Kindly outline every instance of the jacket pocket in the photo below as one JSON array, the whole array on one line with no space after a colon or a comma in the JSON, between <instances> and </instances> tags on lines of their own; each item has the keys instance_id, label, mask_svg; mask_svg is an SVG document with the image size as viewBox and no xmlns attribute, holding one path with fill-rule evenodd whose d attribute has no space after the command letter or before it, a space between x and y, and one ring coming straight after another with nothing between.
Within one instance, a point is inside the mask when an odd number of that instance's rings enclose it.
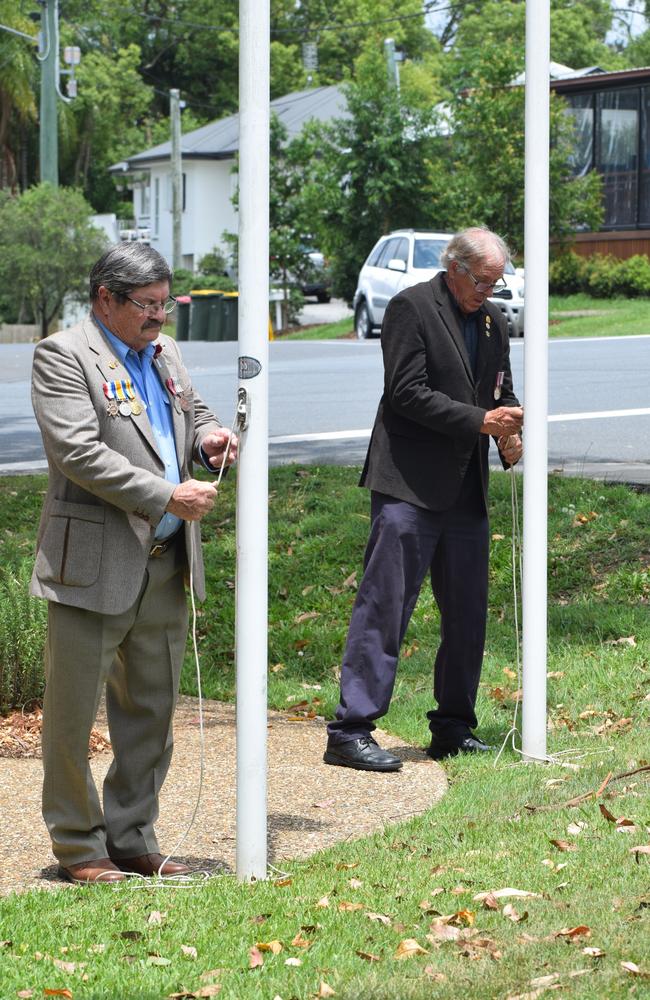
<instances>
[{"instance_id":1,"label":"jacket pocket","mask_svg":"<svg viewBox=\"0 0 650 1000\"><path fill-rule=\"evenodd\" d=\"M35 567L38 578L43 582L52 582L74 587L88 587L97 580L102 557L105 511L103 507L55 500L51 504L47 525L38 550Z\"/></svg>"}]
</instances>

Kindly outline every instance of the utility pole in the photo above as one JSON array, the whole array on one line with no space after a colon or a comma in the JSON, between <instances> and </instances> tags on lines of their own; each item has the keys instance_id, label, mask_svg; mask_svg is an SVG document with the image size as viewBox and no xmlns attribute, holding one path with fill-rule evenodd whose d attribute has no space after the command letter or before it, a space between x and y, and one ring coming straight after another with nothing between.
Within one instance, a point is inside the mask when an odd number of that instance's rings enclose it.
<instances>
[{"instance_id":1,"label":"utility pole","mask_svg":"<svg viewBox=\"0 0 650 1000\"><path fill-rule=\"evenodd\" d=\"M173 268L176 269L182 266L182 170L181 147L180 96L179 89L170 89L171 166L172 178L172 208L173 230Z\"/></svg>"},{"instance_id":2,"label":"utility pole","mask_svg":"<svg viewBox=\"0 0 650 1000\"><path fill-rule=\"evenodd\" d=\"M39 54L41 66L40 119L39 149L40 159L40 180L58 187L58 143L57 98L59 68L58 61L58 0L39 0L42 9Z\"/></svg>"}]
</instances>

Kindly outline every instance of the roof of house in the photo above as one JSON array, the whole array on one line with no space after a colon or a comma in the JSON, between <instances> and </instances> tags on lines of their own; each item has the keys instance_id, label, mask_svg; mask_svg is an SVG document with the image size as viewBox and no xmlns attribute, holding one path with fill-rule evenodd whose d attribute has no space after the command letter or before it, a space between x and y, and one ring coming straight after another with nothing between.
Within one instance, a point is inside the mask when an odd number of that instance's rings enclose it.
<instances>
[{"instance_id":1,"label":"roof of house","mask_svg":"<svg viewBox=\"0 0 650 1000\"><path fill-rule=\"evenodd\" d=\"M327 121L347 116L347 102L340 88L332 85L295 92L270 101L271 111L275 113L286 129L290 139L298 135L309 120ZM181 154L184 159L226 159L234 157L239 147L239 115L235 114L212 122L181 136ZM171 159L171 140L141 152L110 168L110 172L122 172L147 166L151 163Z\"/></svg>"}]
</instances>

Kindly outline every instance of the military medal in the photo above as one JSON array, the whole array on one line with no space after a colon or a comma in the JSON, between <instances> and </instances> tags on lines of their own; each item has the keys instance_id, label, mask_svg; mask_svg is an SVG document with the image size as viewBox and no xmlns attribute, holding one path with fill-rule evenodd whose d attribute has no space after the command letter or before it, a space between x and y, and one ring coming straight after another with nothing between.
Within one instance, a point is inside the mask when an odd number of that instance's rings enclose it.
<instances>
[{"instance_id":1,"label":"military medal","mask_svg":"<svg viewBox=\"0 0 650 1000\"><path fill-rule=\"evenodd\" d=\"M118 410L119 408L119 413L123 416L131 416L131 409L130 405L127 401L119 402Z\"/></svg>"},{"instance_id":2,"label":"military medal","mask_svg":"<svg viewBox=\"0 0 650 1000\"><path fill-rule=\"evenodd\" d=\"M490 337L491 333L491 318L489 314L485 318L485 332L487 337ZM497 398L499 397L494 397Z\"/></svg>"},{"instance_id":3,"label":"military medal","mask_svg":"<svg viewBox=\"0 0 650 1000\"><path fill-rule=\"evenodd\" d=\"M102 386L105 395L108 401L107 404L107 414L112 417L117 416L118 410L118 406L115 397L113 383L104 382Z\"/></svg>"},{"instance_id":4,"label":"military medal","mask_svg":"<svg viewBox=\"0 0 650 1000\"><path fill-rule=\"evenodd\" d=\"M133 400L130 404L130 410L132 414L136 416L142 413L143 408L138 400Z\"/></svg>"},{"instance_id":5,"label":"military medal","mask_svg":"<svg viewBox=\"0 0 650 1000\"><path fill-rule=\"evenodd\" d=\"M493 395L495 400L497 401L501 398L502 392L502 387L504 379L504 371L498 371L496 377L495 386Z\"/></svg>"},{"instance_id":6,"label":"military medal","mask_svg":"<svg viewBox=\"0 0 650 1000\"><path fill-rule=\"evenodd\" d=\"M108 403L107 408L107 412L109 416L114 417L118 416L118 407L117 403L114 399L110 399Z\"/></svg>"},{"instance_id":7,"label":"military medal","mask_svg":"<svg viewBox=\"0 0 650 1000\"><path fill-rule=\"evenodd\" d=\"M115 360L111 360L109 363L108 367L111 369L116 369L118 366L118 362Z\"/></svg>"}]
</instances>

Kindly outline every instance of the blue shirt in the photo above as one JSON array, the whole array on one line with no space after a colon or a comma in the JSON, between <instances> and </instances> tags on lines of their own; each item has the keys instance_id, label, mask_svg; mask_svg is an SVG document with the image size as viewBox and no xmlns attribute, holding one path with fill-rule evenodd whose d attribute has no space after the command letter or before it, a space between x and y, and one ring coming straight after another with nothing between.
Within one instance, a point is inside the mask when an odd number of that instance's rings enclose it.
<instances>
[{"instance_id":1,"label":"blue shirt","mask_svg":"<svg viewBox=\"0 0 650 1000\"><path fill-rule=\"evenodd\" d=\"M106 336L117 357L126 368L139 397L144 404L160 456L165 464L165 480L178 485L181 480L175 444L171 406L167 393L153 367L155 345L151 342L141 352L136 352L116 336L93 314L94 319ZM158 524L155 533L156 540L161 541L170 537L182 526L182 519L166 511Z\"/></svg>"}]
</instances>

